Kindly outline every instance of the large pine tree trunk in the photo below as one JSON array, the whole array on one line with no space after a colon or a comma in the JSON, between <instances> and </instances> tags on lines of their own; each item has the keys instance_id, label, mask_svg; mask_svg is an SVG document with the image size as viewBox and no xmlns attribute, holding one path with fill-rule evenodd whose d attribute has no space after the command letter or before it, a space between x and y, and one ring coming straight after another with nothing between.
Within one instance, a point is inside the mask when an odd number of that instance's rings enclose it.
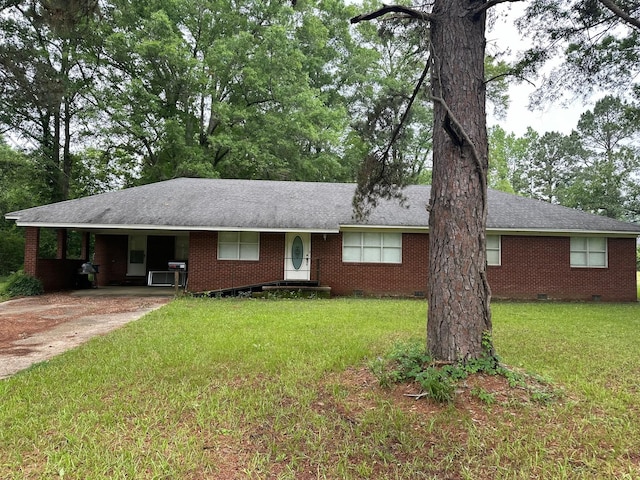
<instances>
[{"instance_id":1,"label":"large pine tree trunk","mask_svg":"<svg viewBox=\"0 0 640 480\"><path fill-rule=\"evenodd\" d=\"M473 14L472 9L481 7L484 2L475 0L437 0L432 11L431 33L433 66L431 82L434 99L434 161L429 223L430 234L429 267L430 282L427 333L428 350L434 359L442 361L465 361L483 356L486 350L483 340L484 333L491 333L490 293L486 278L485 228L486 224L486 175L488 167L488 148L486 126L484 69L485 37L485 13Z\"/></svg>"}]
</instances>

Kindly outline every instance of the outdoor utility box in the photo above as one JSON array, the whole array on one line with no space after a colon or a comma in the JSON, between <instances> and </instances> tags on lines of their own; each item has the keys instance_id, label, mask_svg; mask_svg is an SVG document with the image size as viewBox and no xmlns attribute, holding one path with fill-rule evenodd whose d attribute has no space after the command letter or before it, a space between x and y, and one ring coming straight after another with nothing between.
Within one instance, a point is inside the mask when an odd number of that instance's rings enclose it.
<instances>
[{"instance_id":1,"label":"outdoor utility box","mask_svg":"<svg viewBox=\"0 0 640 480\"><path fill-rule=\"evenodd\" d=\"M182 261L171 261L169 262L168 263L168 269L172 271L186 271L186 262Z\"/></svg>"}]
</instances>

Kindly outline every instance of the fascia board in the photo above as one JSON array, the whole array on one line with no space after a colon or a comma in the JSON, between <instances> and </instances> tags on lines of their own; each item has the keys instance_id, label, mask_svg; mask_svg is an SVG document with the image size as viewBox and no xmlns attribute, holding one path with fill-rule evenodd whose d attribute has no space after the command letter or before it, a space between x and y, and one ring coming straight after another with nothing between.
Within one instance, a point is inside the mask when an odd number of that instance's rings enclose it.
<instances>
[{"instance_id":1,"label":"fascia board","mask_svg":"<svg viewBox=\"0 0 640 480\"><path fill-rule=\"evenodd\" d=\"M327 233L339 233L339 229L288 228L261 228L259 227L251 228L232 226L185 226L163 225L145 225L115 224L57 223L25 222L16 221L16 225L22 227L33 227L63 229L94 230L138 230L142 231L151 230L157 231L161 230L168 231L245 231L275 233L283 232L300 233L318 233L322 234Z\"/></svg>"},{"instance_id":2,"label":"fascia board","mask_svg":"<svg viewBox=\"0 0 640 480\"><path fill-rule=\"evenodd\" d=\"M377 225L369 225L347 224L341 224L340 227L340 231L361 231L365 230L370 231L386 232L388 231L408 233L428 233L429 229L427 226L399 226Z\"/></svg>"},{"instance_id":3,"label":"fascia board","mask_svg":"<svg viewBox=\"0 0 640 480\"><path fill-rule=\"evenodd\" d=\"M586 230L582 229L578 230L567 230L551 229L547 230L543 229L512 229L488 228L486 233L508 235L544 236L596 236L623 237L634 238L640 236L640 229L636 232L597 230Z\"/></svg>"},{"instance_id":4,"label":"fascia board","mask_svg":"<svg viewBox=\"0 0 640 480\"><path fill-rule=\"evenodd\" d=\"M136 230L143 231L147 230L166 231L244 231L272 233L286 232L295 233L303 233L336 234L342 231L390 231L412 233L428 233L430 229L426 226L400 226L343 224L336 228L270 228L230 226L186 226L164 225L144 225L67 223L21 222L18 217L8 219L16 219L16 225L22 227L33 227L61 229L96 230ZM586 236L591 235L634 238L640 236L640 226L637 232L596 230L522 229L487 228L487 233L509 235L548 236L570 236L575 235Z\"/></svg>"}]
</instances>

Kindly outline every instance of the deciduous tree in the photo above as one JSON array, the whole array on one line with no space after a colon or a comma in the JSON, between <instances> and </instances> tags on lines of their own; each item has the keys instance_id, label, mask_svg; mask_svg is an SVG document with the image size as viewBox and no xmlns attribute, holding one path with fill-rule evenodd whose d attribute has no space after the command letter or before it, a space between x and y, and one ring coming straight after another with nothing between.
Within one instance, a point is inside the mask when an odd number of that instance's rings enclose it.
<instances>
[{"instance_id":1,"label":"deciduous tree","mask_svg":"<svg viewBox=\"0 0 640 480\"><path fill-rule=\"evenodd\" d=\"M342 161L348 121L345 93L354 82L347 59L358 50L350 38L346 20L352 10L339 1L299 2L293 9L288 2L226 1L222 0L174 1L156 0L142 4L116 0L105 25L107 68L105 72L105 91L95 100L104 114L103 149L121 153L122 158L128 157L144 183L178 176L209 176L301 180L345 180L353 177L351 168Z\"/></svg>"},{"instance_id":2,"label":"deciduous tree","mask_svg":"<svg viewBox=\"0 0 640 480\"><path fill-rule=\"evenodd\" d=\"M92 49L87 47L97 40L93 35L92 23L98 11L97 0L72 1L64 0L30 1L16 1L0 12L0 124L35 147L41 171L47 173L47 183L51 200L63 200L69 197L69 182L72 167L71 148L74 135L78 134L77 121L78 113L83 105L83 97L93 86L93 62L87 60Z\"/></svg>"}]
</instances>

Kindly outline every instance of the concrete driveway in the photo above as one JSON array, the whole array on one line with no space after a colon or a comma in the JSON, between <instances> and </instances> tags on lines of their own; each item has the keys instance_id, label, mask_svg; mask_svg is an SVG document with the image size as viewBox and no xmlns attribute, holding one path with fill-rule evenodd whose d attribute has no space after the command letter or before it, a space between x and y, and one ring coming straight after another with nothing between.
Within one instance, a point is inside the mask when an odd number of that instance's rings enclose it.
<instances>
[{"instance_id":1,"label":"concrete driveway","mask_svg":"<svg viewBox=\"0 0 640 480\"><path fill-rule=\"evenodd\" d=\"M96 336L105 334L143 316L148 313L166 304L174 298L174 289L135 287L109 287L65 293L59 293L16 299L0 303L0 380L8 377L35 364L49 359L81 344Z\"/></svg>"}]
</instances>

